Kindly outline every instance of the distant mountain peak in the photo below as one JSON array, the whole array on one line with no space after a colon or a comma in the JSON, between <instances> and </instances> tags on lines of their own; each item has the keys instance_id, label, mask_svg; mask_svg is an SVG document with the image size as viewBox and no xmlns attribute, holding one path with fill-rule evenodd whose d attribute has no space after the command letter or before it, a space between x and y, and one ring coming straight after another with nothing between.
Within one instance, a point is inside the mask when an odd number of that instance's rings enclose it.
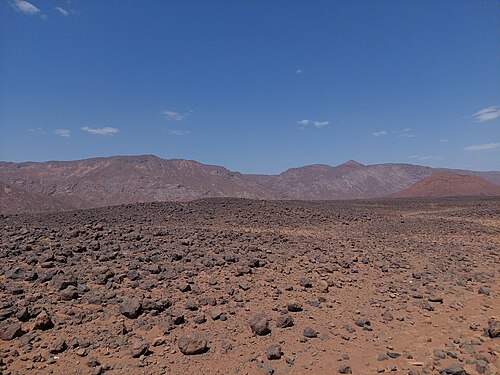
<instances>
[{"instance_id":1,"label":"distant mountain peak","mask_svg":"<svg viewBox=\"0 0 500 375\"><path fill-rule=\"evenodd\" d=\"M354 160L349 160L339 166L354 167L364 167L366 166Z\"/></svg>"}]
</instances>

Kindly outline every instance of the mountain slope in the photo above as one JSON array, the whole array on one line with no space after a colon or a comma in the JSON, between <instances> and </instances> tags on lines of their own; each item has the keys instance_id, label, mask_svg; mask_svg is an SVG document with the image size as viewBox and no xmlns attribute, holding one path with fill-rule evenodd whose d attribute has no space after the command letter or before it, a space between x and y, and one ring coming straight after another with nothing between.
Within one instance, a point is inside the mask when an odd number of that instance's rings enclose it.
<instances>
[{"instance_id":1,"label":"mountain slope","mask_svg":"<svg viewBox=\"0 0 500 375\"><path fill-rule=\"evenodd\" d=\"M65 204L52 197L43 194L29 193L16 187L0 182L0 213L9 214L22 213L55 212L73 209L74 207Z\"/></svg>"},{"instance_id":2,"label":"mountain slope","mask_svg":"<svg viewBox=\"0 0 500 375\"><path fill-rule=\"evenodd\" d=\"M417 182L411 186L398 192L393 195L395 197L437 197L460 196L475 196L479 195L496 196L500 196L500 186L492 183L482 178L477 176L461 174L449 172L437 172Z\"/></svg>"},{"instance_id":3,"label":"mountain slope","mask_svg":"<svg viewBox=\"0 0 500 375\"><path fill-rule=\"evenodd\" d=\"M65 162L59 161L39 163L0 163L0 181L30 192L52 196L69 205L79 208L86 208L142 202L173 200L185 200L208 197L272 198L270 194L236 172L232 172L222 167L205 165L194 161L182 160L167 160L148 155L146 156L120 156L105 158L98 158Z\"/></svg>"},{"instance_id":4,"label":"mountain slope","mask_svg":"<svg viewBox=\"0 0 500 375\"><path fill-rule=\"evenodd\" d=\"M420 179L433 173L432 168L405 164L383 164L366 166L354 161L350 161L335 167L324 165L314 165L290 169L275 177L263 181L266 187L275 193L279 199L308 199L306 200L373 198L386 196L409 186Z\"/></svg>"},{"instance_id":5,"label":"mountain slope","mask_svg":"<svg viewBox=\"0 0 500 375\"><path fill-rule=\"evenodd\" d=\"M27 194L25 201L46 201L46 210L77 208L81 209L142 202L163 201L181 201L212 197L231 197L261 199L282 199L311 200L373 198L389 196L406 188L439 170L428 167L408 164L390 164L364 165L352 160L334 167L320 164L290 169L278 175L247 175L231 171L223 167L202 164L195 161L175 159L167 160L150 155L137 156L119 156L72 161L29 162L19 163L0 162L0 181L17 191L16 196ZM492 181L500 181L500 172L486 172L460 171L461 174L480 175ZM16 199L21 210L27 210L30 206L23 205L20 199ZM2 203L4 207L12 207L13 204ZM0 199L8 199L5 194Z\"/></svg>"}]
</instances>

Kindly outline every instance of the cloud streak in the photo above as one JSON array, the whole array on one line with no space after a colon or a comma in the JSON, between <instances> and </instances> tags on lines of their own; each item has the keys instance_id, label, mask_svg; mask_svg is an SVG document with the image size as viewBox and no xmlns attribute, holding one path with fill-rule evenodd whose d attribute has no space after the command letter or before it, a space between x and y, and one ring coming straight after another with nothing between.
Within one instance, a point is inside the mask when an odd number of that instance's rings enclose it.
<instances>
[{"instance_id":1,"label":"cloud streak","mask_svg":"<svg viewBox=\"0 0 500 375\"><path fill-rule=\"evenodd\" d=\"M485 144L471 145L464 148L464 150L469 151L479 151L492 150L498 148L500 148L500 143L489 143Z\"/></svg>"},{"instance_id":2,"label":"cloud streak","mask_svg":"<svg viewBox=\"0 0 500 375\"><path fill-rule=\"evenodd\" d=\"M71 135L71 131L67 129L55 129L53 133L54 134L63 137L70 137Z\"/></svg>"},{"instance_id":3,"label":"cloud streak","mask_svg":"<svg viewBox=\"0 0 500 375\"><path fill-rule=\"evenodd\" d=\"M179 136L185 136L190 134L192 132L185 130L171 130L168 132L172 135Z\"/></svg>"},{"instance_id":4,"label":"cloud streak","mask_svg":"<svg viewBox=\"0 0 500 375\"><path fill-rule=\"evenodd\" d=\"M381 131L377 131L372 133L372 135L376 137L385 136L387 133L387 131L383 130Z\"/></svg>"},{"instance_id":5,"label":"cloud streak","mask_svg":"<svg viewBox=\"0 0 500 375\"><path fill-rule=\"evenodd\" d=\"M54 9L61 14L66 17L70 15L71 13L70 11L65 9L61 7L55 7Z\"/></svg>"},{"instance_id":6,"label":"cloud streak","mask_svg":"<svg viewBox=\"0 0 500 375\"><path fill-rule=\"evenodd\" d=\"M479 111L473 114L472 117L478 122L483 122L492 120L497 118L500 117L500 105L496 105L494 106L490 106Z\"/></svg>"},{"instance_id":7,"label":"cloud streak","mask_svg":"<svg viewBox=\"0 0 500 375\"><path fill-rule=\"evenodd\" d=\"M162 116L171 121L182 121L186 120L190 115L191 117L191 113L182 113L174 111L168 110L161 113Z\"/></svg>"},{"instance_id":8,"label":"cloud streak","mask_svg":"<svg viewBox=\"0 0 500 375\"><path fill-rule=\"evenodd\" d=\"M297 124L304 128L308 126L312 126L317 128L321 128L330 124L330 122L328 121L320 121L307 119L303 119L303 120L297 122Z\"/></svg>"},{"instance_id":9,"label":"cloud streak","mask_svg":"<svg viewBox=\"0 0 500 375\"><path fill-rule=\"evenodd\" d=\"M91 134L96 135L105 135L110 136L114 135L119 132L118 128L109 127L97 128L87 127L83 127L80 129Z\"/></svg>"}]
</instances>

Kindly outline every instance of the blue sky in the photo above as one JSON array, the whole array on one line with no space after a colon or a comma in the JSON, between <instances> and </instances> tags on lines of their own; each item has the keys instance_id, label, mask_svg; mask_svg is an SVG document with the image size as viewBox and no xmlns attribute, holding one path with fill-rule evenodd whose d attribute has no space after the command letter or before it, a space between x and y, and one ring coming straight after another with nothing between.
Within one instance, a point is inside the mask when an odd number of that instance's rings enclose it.
<instances>
[{"instance_id":1,"label":"blue sky","mask_svg":"<svg viewBox=\"0 0 500 375\"><path fill-rule=\"evenodd\" d=\"M71 160L97 156L151 154L166 158L185 158L251 173L277 173L291 167L317 163L335 165L352 158L366 164L396 162L481 170L500 170L500 106L499 9L497 1L305 1L264 0L248 1L151 1L104 1L0 0L0 160L15 161Z\"/></svg>"}]
</instances>

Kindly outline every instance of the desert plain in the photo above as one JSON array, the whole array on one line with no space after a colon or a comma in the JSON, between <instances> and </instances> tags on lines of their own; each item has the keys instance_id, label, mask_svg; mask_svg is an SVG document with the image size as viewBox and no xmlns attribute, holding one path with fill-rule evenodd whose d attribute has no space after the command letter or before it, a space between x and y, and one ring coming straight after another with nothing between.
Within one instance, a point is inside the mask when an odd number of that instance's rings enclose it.
<instances>
[{"instance_id":1,"label":"desert plain","mask_svg":"<svg viewBox=\"0 0 500 375\"><path fill-rule=\"evenodd\" d=\"M500 198L462 198L383 199L342 201L268 201L222 198L172 203L147 203L55 213L0 215L0 374L372 374L495 374L499 371L500 265Z\"/></svg>"}]
</instances>

